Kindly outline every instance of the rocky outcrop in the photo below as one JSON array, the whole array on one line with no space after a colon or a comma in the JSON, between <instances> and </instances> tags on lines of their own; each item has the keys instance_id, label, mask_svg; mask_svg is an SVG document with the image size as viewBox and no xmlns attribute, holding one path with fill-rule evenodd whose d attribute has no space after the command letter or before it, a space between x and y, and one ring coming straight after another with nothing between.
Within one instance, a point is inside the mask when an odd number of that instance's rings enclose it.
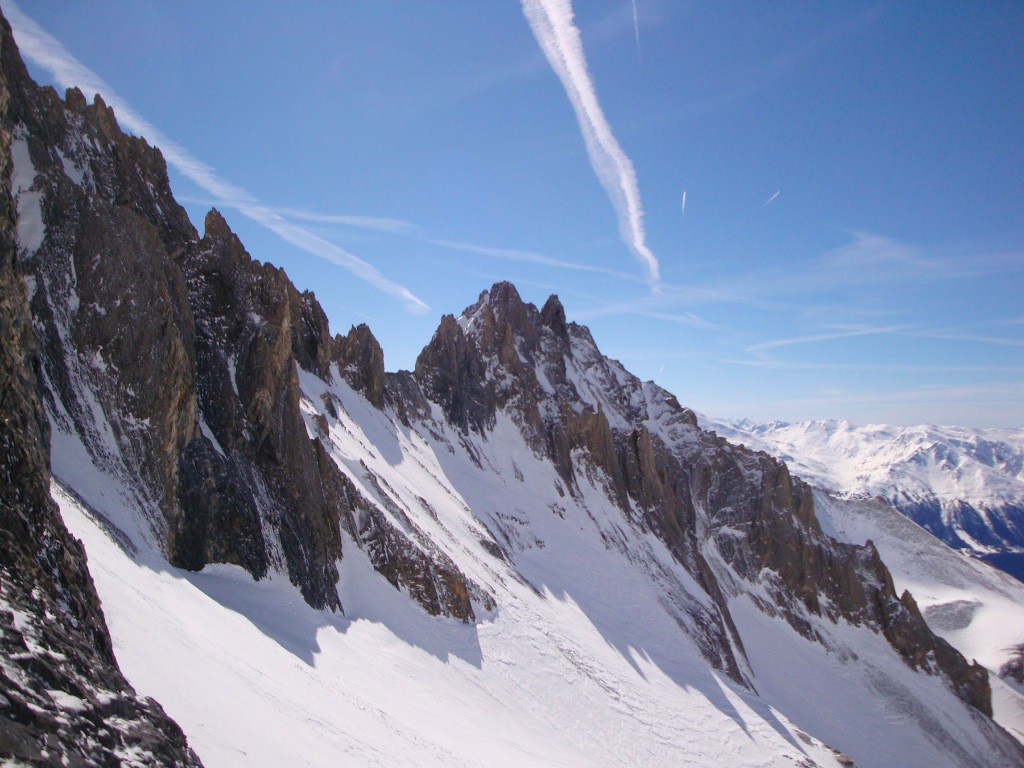
<instances>
[{"instance_id":1,"label":"rocky outcrop","mask_svg":"<svg viewBox=\"0 0 1024 768\"><path fill-rule=\"evenodd\" d=\"M95 467L125 485L148 520L148 531L173 566L197 570L210 563L237 563L259 579L273 569L286 573L312 607L341 610L336 585L344 529L363 548L386 539L388 556L374 561L395 586L424 585L408 591L431 612L473 620L466 595L476 593L466 578L436 553L426 553L381 516L355 514L362 502L303 415L302 372L330 382L335 369L374 405L384 405L386 384L381 348L365 325L332 339L324 312L311 292L299 292L281 269L252 259L218 210L208 213L201 238L172 196L163 156L142 138L122 133L112 110L97 96L92 105L74 89L64 99L32 82L14 50L6 50L3 68L11 84L10 120L16 143L17 197L22 221L39 225L20 233L20 257L42 346L41 370L49 417L60 432L82 443Z\"/></svg>"},{"instance_id":2,"label":"rocky outcrop","mask_svg":"<svg viewBox=\"0 0 1024 768\"><path fill-rule=\"evenodd\" d=\"M739 461L738 472L726 472L716 481L708 475L699 485L699 505L710 512L709 517L719 551L736 572L750 580L756 580L765 568L773 575L767 585L776 595L776 603L793 626L807 635L808 629L802 620L800 607L813 614L876 627L908 664L923 671L943 673L961 698L991 717L991 695L987 671L976 663L968 664L961 654L929 629L909 592L898 597L890 574L873 545L859 546L840 543L823 534L816 517L810 486L791 477L785 465L763 454L737 449L722 441L718 452L720 462ZM761 477L759 489L740 479L757 475ZM736 537L735 530L747 534Z\"/></svg>"},{"instance_id":3,"label":"rocky outcrop","mask_svg":"<svg viewBox=\"0 0 1024 768\"><path fill-rule=\"evenodd\" d=\"M474 599L488 611L494 608L493 600L465 577L454 563L422 534L402 511L392 504L391 510L405 526L414 533L416 545L382 514L380 510L363 497L348 478L344 478L342 490L352 509L352 534L361 544L374 568L396 588L410 595L430 614L451 616L468 623L477 619L473 606Z\"/></svg>"},{"instance_id":4,"label":"rocky outcrop","mask_svg":"<svg viewBox=\"0 0 1024 768\"><path fill-rule=\"evenodd\" d=\"M335 335L332 355L342 375L355 390L361 392L370 403L379 408L383 405L386 382L383 352L379 343L365 323L351 328L347 336Z\"/></svg>"},{"instance_id":5,"label":"rocky outcrop","mask_svg":"<svg viewBox=\"0 0 1024 768\"><path fill-rule=\"evenodd\" d=\"M418 356L414 373L417 381L428 399L439 404L450 422L463 429L471 429L481 432L493 426L496 406L483 361L453 316L445 315L430 342Z\"/></svg>"},{"instance_id":6,"label":"rocky outcrop","mask_svg":"<svg viewBox=\"0 0 1024 768\"><path fill-rule=\"evenodd\" d=\"M0 80L0 340L0 544L0 757L5 763L41 765L118 765L125 754L149 765L198 766L200 761L188 747L183 733L155 702L138 696L120 673L81 544L69 534L50 495L49 426L41 396L41 364L22 276L16 262L15 232L16 214L11 192L11 146L14 139L9 111L12 85L7 72L20 64L7 22L0 17L0 51L5 65Z\"/></svg>"},{"instance_id":7,"label":"rocky outcrop","mask_svg":"<svg viewBox=\"0 0 1024 768\"><path fill-rule=\"evenodd\" d=\"M859 426L844 420L830 420L759 424L748 421L722 421L707 419L705 425L731 440L758 447L786 461L793 472L815 486L853 497L882 499L945 543L1024 581L1024 429L979 429L929 425L897 426L879 425Z\"/></svg>"},{"instance_id":8,"label":"rocky outcrop","mask_svg":"<svg viewBox=\"0 0 1024 768\"><path fill-rule=\"evenodd\" d=\"M1024 644L1020 644L1012 648L1012 657L999 669L999 676L1004 679L1015 681L1019 686L1024 684Z\"/></svg>"},{"instance_id":9,"label":"rocky outcrop","mask_svg":"<svg viewBox=\"0 0 1024 768\"><path fill-rule=\"evenodd\" d=\"M170 531L170 562L198 569L208 562L237 562L259 577L266 573L278 541L288 573L314 607L340 608L334 586L337 579L334 563L341 557L340 518L344 511L323 492L337 480L321 474L339 472L330 462L321 465L300 413L301 392L298 375L300 359L312 370L327 376L330 341L323 312L311 297L299 295L282 270L253 260L216 209L207 214L204 238L188 246L177 262L186 278L188 299L195 321L195 379L199 418L210 434L199 438L215 446L194 469L213 469L183 476L183 499L199 481L207 492L193 504L183 505L179 525ZM277 542L265 541L264 528L273 528ZM211 497L217 501L212 507L204 500Z\"/></svg>"},{"instance_id":10,"label":"rocky outcrop","mask_svg":"<svg viewBox=\"0 0 1024 768\"><path fill-rule=\"evenodd\" d=\"M743 651L729 614L729 595L743 588L734 579L763 584L774 599L762 609L783 616L800 632L816 640L809 615L874 627L912 667L943 675L961 698L987 714L992 714L987 674L930 631L910 595L896 596L890 575L873 548L836 543L820 530L809 485L792 478L784 464L766 455L740 448L698 428L695 415L657 385L640 382L617 363L601 355L587 329L567 321L558 298L550 297L541 311L522 301L512 285L499 282L458 318L446 316L416 365L415 376L427 398L441 405L450 422L465 430L487 431L499 408L512 415L535 450L551 459L572 493L580 471L600 470L608 493L629 517L639 509L643 524L655 532L712 597L718 614L700 616L710 660L740 680L740 661L722 648Z\"/></svg>"}]
</instances>

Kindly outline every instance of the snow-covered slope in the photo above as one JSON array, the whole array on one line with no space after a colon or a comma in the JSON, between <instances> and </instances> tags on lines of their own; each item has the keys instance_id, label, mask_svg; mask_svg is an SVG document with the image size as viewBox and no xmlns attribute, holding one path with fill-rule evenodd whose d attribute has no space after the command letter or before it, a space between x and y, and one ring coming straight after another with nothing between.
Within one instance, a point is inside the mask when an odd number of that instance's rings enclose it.
<instances>
[{"instance_id":1,"label":"snow-covered slope","mask_svg":"<svg viewBox=\"0 0 1024 768\"><path fill-rule=\"evenodd\" d=\"M857 426L846 421L807 421L793 424L719 420L702 417L702 425L733 441L786 460L795 473L814 485L848 496L881 497L951 546L964 548L1020 578L1024 576L1024 428L985 430L927 425L897 427L882 425Z\"/></svg>"},{"instance_id":2,"label":"snow-covered slope","mask_svg":"<svg viewBox=\"0 0 1024 768\"><path fill-rule=\"evenodd\" d=\"M349 386L336 366L329 381L300 369L301 408L307 429L368 502L422 547L439 550L494 602L475 604L476 623L431 616L385 581L364 552L348 538L338 568L343 615L311 609L281 574L258 583L238 567L219 565L194 573L170 567L149 536L122 536L92 510L120 508L133 489L62 442L55 462L60 478L73 479L78 498L57 485L53 491L71 528L86 544L121 664L137 688L163 702L207 765L611 765L780 766L841 765L847 753L861 766L1001 765L1019 758L984 716L957 699L942 678L912 669L877 630L779 601L781 585L771 575L749 579L731 567L718 544L743 535L739 528L714 531L718 510L702 511L703 551L720 580L733 633L732 647L708 647L718 612L716 601L652 530L639 506L620 508L608 477L583 450L572 453L574 487L530 442L521 415L522 391L481 433L454 428L437 405L425 402L426 417L404 423L390 406L380 410ZM686 456L706 452L705 438L662 390L641 383L599 353L584 329L574 328L564 379L624 427L640 414L651 431ZM547 385L558 390L557 373L537 361ZM725 661L709 664L709 653L736 660L735 678ZM742 457L748 474L761 472L755 456ZM509 289L496 286L484 305ZM471 329L481 306L464 318Z\"/></svg>"},{"instance_id":3,"label":"snow-covered slope","mask_svg":"<svg viewBox=\"0 0 1024 768\"><path fill-rule=\"evenodd\" d=\"M814 493L818 516L827 532L838 540L858 544L872 540L890 569L899 590L910 589L932 628L969 658L973 658L991 671L995 719L1024 742L1024 691L1008 676L998 677L1007 664L1020 657L1020 647L1024 642L1024 584L1004 573L963 554L955 552L880 499L848 499L819 490Z\"/></svg>"},{"instance_id":4,"label":"snow-covered slope","mask_svg":"<svg viewBox=\"0 0 1024 768\"><path fill-rule=\"evenodd\" d=\"M340 565L344 616L311 609L285 578L257 582L236 566L214 566L196 574L168 567L157 552L141 552L129 558L59 486L54 492L72 529L85 540L123 668L143 691L158 697L184 728L206 765L508 765L720 765L725 754L732 765L795 765L808 756L821 765L835 764L828 749L803 741L792 726L751 693L712 671L678 626L671 600L687 600L693 582L648 536L635 552L605 545L601 534L615 533L606 501L591 487L585 504L558 499L553 471L539 463L508 423L477 449L484 468L477 468L463 449L405 430L374 410L344 385L331 388L309 376L303 378L309 403L329 389L345 408L331 427L332 455L364 482L372 474L387 483L390 497L499 599L497 608L477 625L431 617L381 578L353 546ZM487 525L511 538L521 564L516 568L490 552ZM652 558L642 570L634 568L630 555ZM514 480L514 463L525 479Z\"/></svg>"},{"instance_id":5,"label":"snow-covered slope","mask_svg":"<svg viewBox=\"0 0 1024 768\"><path fill-rule=\"evenodd\" d=\"M237 566L212 566L197 574L169 567L157 551L120 548L82 504L57 485L53 491L72 530L84 539L123 669L141 692L159 697L208 766L255 765L609 765L780 766L841 765L839 749L862 766L1000 765L1011 757L996 758L984 718L957 700L938 678L918 674L898 658L880 635L844 622L813 619L821 643L797 635L784 619L763 613L767 593L737 594L729 602L750 661L751 690L710 668L685 626L692 602L709 599L659 541L622 516L599 485L584 480L579 496L559 495L560 477L530 449L513 423L501 416L492 434L468 440L437 422L423 432L405 427L346 387L303 374L304 407L312 425L326 393L340 406L327 435L332 457L371 495L377 486L497 601L494 609L475 625L429 616L380 577L353 546L340 564L344 616L308 607L297 590L279 576L257 583ZM97 490L110 481L100 475L90 484ZM505 555L495 555L494 538L503 542Z\"/></svg>"}]
</instances>

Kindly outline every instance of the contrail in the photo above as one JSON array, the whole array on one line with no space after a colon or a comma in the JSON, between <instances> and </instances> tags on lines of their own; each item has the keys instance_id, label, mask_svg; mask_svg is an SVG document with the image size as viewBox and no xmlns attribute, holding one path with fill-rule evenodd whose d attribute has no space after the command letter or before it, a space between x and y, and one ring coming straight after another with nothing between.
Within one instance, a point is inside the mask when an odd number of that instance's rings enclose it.
<instances>
[{"instance_id":1,"label":"contrail","mask_svg":"<svg viewBox=\"0 0 1024 768\"><path fill-rule=\"evenodd\" d=\"M413 233L419 228L414 224L404 220L392 218L343 214L325 214L288 207L274 208L283 217L324 224L334 224L392 234Z\"/></svg>"},{"instance_id":2,"label":"contrail","mask_svg":"<svg viewBox=\"0 0 1024 768\"><path fill-rule=\"evenodd\" d=\"M457 250L487 256L497 259L547 266L564 269L590 272L611 276L621 280L642 282L642 278L615 270L592 265L556 259L543 254L520 250L482 246L466 242L435 239L428 239L424 241L434 245Z\"/></svg>"},{"instance_id":3,"label":"contrail","mask_svg":"<svg viewBox=\"0 0 1024 768\"><path fill-rule=\"evenodd\" d=\"M686 199L687 194L685 189L682 194L681 211L681 218L685 217Z\"/></svg>"},{"instance_id":4,"label":"contrail","mask_svg":"<svg viewBox=\"0 0 1024 768\"><path fill-rule=\"evenodd\" d=\"M638 58L642 64L642 52L641 47L638 21L637 4L636 0L632 0L632 8L634 28L637 48Z\"/></svg>"},{"instance_id":5,"label":"contrail","mask_svg":"<svg viewBox=\"0 0 1024 768\"><path fill-rule=\"evenodd\" d=\"M622 239L645 269L648 283L653 291L659 290L660 272L658 260L645 243L642 206L634 166L617 142L603 113L588 72L579 31L573 22L573 10L569 0L522 0L523 11L539 44L552 68L559 77L574 109L593 169L609 197L616 212Z\"/></svg>"},{"instance_id":6,"label":"contrail","mask_svg":"<svg viewBox=\"0 0 1024 768\"><path fill-rule=\"evenodd\" d=\"M781 191L776 191L767 201L764 205L763 207L767 207L771 202L779 196L780 192Z\"/></svg>"},{"instance_id":7,"label":"contrail","mask_svg":"<svg viewBox=\"0 0 1024 768\"><path fill-rule=\"evenodd\" d=\"M108 84L68 52L58 41L22 12L14 0L0 0L0 6L11 25L21 52L30 60L48 72L61 87L77 86L85 93L102 94L106 103L114 109L121 125L160 148L166 161L183 175L215 198L220 205L234 209L273 232L287 242L312 255L318 256L343 267L380 290L399 299L411 313L422 314L430 308L408 289L388 279L374 266L303 228L288 221L270 207L263 204L248 191L218 176L213 168L191 155L185 148L169 139L118 96Z\"/></svg>"}]
</instances>

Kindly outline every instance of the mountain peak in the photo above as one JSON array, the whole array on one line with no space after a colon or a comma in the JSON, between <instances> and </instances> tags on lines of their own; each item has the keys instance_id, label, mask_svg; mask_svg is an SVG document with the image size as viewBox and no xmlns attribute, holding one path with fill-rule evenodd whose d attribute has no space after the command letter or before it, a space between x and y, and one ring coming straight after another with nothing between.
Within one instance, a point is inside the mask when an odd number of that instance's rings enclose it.
<instances>
[{"instance_id":1,"label":"mountain peak","mask_svg":"<svg viewBox=\"0 0 1024 768\"><path fill-rule=\"evenodd\" d=\"M511 282L503 281L495 283L489 290L481 292L477 302L463 313L463 317L469 321L466 327L473 324L471 320L479 315L485 318L490 314L499 326L510 322L517 327L516 330L521 330L523 326L529 322L530 316L537 313L536 306L524 302L515 286Z\"/></svg>"},{"instance_id":2,"label":"mountain peak","mask_svg":"<svg viewBox=\"0 0 1024 768\"><path fill-rule=\"evenodd\" d=\"M541 320L543 325L549 328L553 331L561 338L568 341L568 330L565 311L557 295L553 294L548 297L541 311Z\"/></svg>"},{"instance_id":3,"label":"mountain peak","mask_svg":"<svg viewBox=\"0 0 1024 768\"><path fill-rule=\"evenodd\" d=\"M346 336L337 335L334 339L332 357L353 388L363 393L370 402L379 408L383 402L385 383L384 359L382 348L367 324L360 324L352 327Z\"/></svg>"},{"instance_id":4,"label":"mountain peak","mask_svg":"<svg viewBox=\"0 0 1024 768\"><path fill-rule=\"evenodd\" d=\"M77 86L73 86L66 89L65 96L65 101L69 108L79 111L84 110L87 106L87 101L82 91Z\"/></svg>"},{"instance_id":5,"label":"mountain peak","mask_svg":"<svg viewBox=\"0 0 1024 768\"><path fill-rule=\"evenodd\" d=\"M204 233L205 237L219 239L223 237L230 236L233 232L223 216L217 208L211 208L206 215L204 222Z\"/></svg>"},{"instance_id":6,"label":"mountain peak","mask_svg":"<svg viewBox=\"0 0 1024 768\"><path fill-rule=\"evenodd\" d=\"M42 170L33 194L40 194L49 215L42 258L0 263L0 323L16 335L0 344L0 370L14 394L0 402L0 437L29 459L0 457L0 513L13 487L14 515L0 514L0 700L25 701L16 711L48 711L14 734L24 744L52 745L51 732L142 754L154 731L177 740L149 763L190 765L197 762L154 705L131 706L135 694L112 673L120 638L134 644L126 655L160 671L189 668L195 649L213 643L203 674L162 680L176 699L208 706L191 723L221 717L224 682L261 696L241 745L288 733L267 754L290 754L301 743L412 750L383 761L494 762L494 701L513 714L535 762L635 763L636 742L652 764L762 764L799 749L806 764L835 763L817 736L794 728L804 721L863 752L872 764L1021 765L1023 752L953 696L991 715L989 678L928 630L910 594L899 597L874 546L829 539L816 518L812 490L767 455L732 446L700 430L674 397L603 355L584 326L566 323L565 310L554 295L539 310L507 282L494 283L458 320L447 314L410 373L384 374L383 352L367 326L331 338L323 308L279 269L252 259L216 208L201 239L172 198L162 157L139 136L107 140L116 123L102 100L69 120L53 91L25 82L0 106L0 150L21 122ZM100 626L99 599L88 589L84 553L69 536L57 535L57 510L49 500L45 429L52 424L55 494L85 532L115 615L143 617L135 629L78 661L76 627ZM458 727L435 734L416 718L418 706L391 709L397 686L356 686L360 679L399 680L402 696L429 703L444 691ZM583 712L593 725L550 754L531 738ZM4 552L30 521L41 534L13 584ZM73 147L99 180L92 188L65 182L62 148ZM36 652L24 618L34 604L36 624L65 649ZM11 190L0 237L10 252L17 238ZM706 752L696 729L722 731L720 754ZM74 627L52 620L77 601L86 604ZM405 686L399 668L411 658L424 674ZM237 571L163 577L220 563ZM336 670L362 668L351 686L338 686ZM81 762L99 764L116 759L64 751ZM395 739L376 740L382 712ZM66 658L76 665L66 684L56 674ZM21 269L38 289L28 307ZM408 612L408 598L444 624ZM0 46L0 96L10 49ZM314 612L292 603L293 586ZM915 716L897 720L885 714L902 708ZM829 701L828 717L815 718L819 702ZM724 673L738 685L721 696ZM84 270L76 256L98 254Z\"/></svg>"},{"instance_id":7,"label":"mountain peak","mask_svg":"<svg viewBox=\"0 0 1024 768\"><path fill-rule=\"evenodd\" d=\"M523 302L514 284L508 281L500 281L493 284L489 291L485 291L481 296L488 295L492 304L503 305L521 305Z\"/></svg>"}]
</instances>

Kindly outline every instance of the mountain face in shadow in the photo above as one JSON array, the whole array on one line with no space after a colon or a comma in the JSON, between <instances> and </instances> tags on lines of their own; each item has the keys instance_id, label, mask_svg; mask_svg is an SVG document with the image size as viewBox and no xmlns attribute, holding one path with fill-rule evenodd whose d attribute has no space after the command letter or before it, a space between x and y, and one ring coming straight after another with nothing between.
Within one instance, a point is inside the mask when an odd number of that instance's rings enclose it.
<instances>
[{"instance_id":1,"label":"mountain face in shadow","mask_svg":"<svg viewBox=\"0 0 1024 768\"><path fill-rule=\"evenodd\" d=\"M5 19L0 18L0 190L0 435L0 713L0 756L13 764L50 765L116 765L125 754L153 765L200 766L180 729L152 699L139 697L119 670L82 545L69 534L50 494L49 425L44 407L40 350L35 337L22 271L16 257L15 229L19 222L12 193L12 148L20 127L14 103L17 90L27 79Z\"/></svg>"}]
</instances>

